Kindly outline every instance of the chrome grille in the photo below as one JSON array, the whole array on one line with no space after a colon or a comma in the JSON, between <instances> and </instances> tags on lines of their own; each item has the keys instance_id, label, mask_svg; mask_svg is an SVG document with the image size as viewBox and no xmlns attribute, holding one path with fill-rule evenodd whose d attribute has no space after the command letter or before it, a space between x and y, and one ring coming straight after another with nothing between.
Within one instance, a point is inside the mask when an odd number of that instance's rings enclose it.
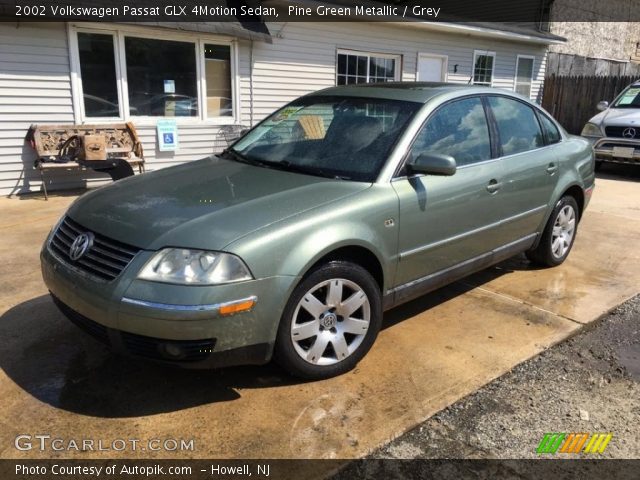
<instances>
[{"instance_id":1,"label":"chrome grille","mask_svg":"<svg viewBox=\"0 0 640 480\"><path fill-rule=\"evenodd\" d=\"M75 261L70 258L69 251L71 245L76 237L80 234L90 232L67 216L62 221L53 235L50 242L50 248L63 261L95 277L109 281L115 279L130 262L139 251L136 247L131 246L92 232L94 236L93 245L82 257Z\"/></svg>"}]
</instances>

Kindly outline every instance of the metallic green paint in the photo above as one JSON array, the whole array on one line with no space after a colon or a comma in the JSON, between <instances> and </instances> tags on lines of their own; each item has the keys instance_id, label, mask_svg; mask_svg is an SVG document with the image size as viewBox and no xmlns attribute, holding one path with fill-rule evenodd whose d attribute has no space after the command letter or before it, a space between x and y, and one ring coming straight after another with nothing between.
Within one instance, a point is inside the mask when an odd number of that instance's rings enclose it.
<instances>
[{"instance_id":1,"label":"metallic green paint","mask_svg":"<svg viewBox=\"0 0 640 480\"><path fill-rule=\"evenodd\" d=\"M294 287L316 262L343 246L367 249L378 261L383 273L382 293L387 295L386 306L394 305L393 289L424 277L446 271L507 245L531 245L528 240L541 232L556 202L570 187L577 186L584 192L594 185L594 158L589 143L562 131L562 142L528 152L460 167L453 176L393 176L417 130L440 103L465 95L505 95L523 99L512 93L481 87L437 86L418 84L330 88L318 94L400 99L425 103L391 153L375 184L324 178L239 163L214 157L126 179L85 194L66 213L85 228L142 249L124 271L112 282L99 282L58 259L45 244L41 254L43 277L52 294L79 313L108 328L159 338L181 340L216 337L216 352L261 344L273 345L282 311ZM137 279L138 272L156 251L166 246L226 251L241 257L253 274L254 280L220 286L195 286L164 284ZM256 295L257 303L252 310L227 317L185 314L181 317L156 309L121 302L123 298L177 305L207 305L231 301ZM491 178L501 180L502 188L493 194L486 187ZM250 360L257 364L270 360L268 356ZM558 168L546 171L551 163Z\"/></svg>"}]
</instances>

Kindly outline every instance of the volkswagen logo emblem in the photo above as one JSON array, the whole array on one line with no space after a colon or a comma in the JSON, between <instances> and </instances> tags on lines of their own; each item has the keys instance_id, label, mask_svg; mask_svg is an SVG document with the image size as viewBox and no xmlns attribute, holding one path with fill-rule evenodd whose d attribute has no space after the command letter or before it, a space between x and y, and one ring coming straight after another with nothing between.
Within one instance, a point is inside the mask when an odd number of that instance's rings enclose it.
<instances>
[{"instance_id":1,"label":"volkswagen logo emblem","mask_svg":"<svg viewBox=\"0 0 640 480\"><path fill-rule=\"evenodd\" d=\"M72 260L75 261L81 258L91 247L93 243L94 235L89 232L87 233L83 233L77 236L74 240L69 249L69 255Z\"/></svg>"},{"instance_id":2,"label":"volkswagen logo emblem","mask_svg":"<svg viewBox=\"0 0 640 480\"><path fill-rule=\"evenodd\" d=\"M623 132L622 134L624 138L635 138L636 134L636 129L634 128L626 128Z\"/></svg>"}]
</instances>

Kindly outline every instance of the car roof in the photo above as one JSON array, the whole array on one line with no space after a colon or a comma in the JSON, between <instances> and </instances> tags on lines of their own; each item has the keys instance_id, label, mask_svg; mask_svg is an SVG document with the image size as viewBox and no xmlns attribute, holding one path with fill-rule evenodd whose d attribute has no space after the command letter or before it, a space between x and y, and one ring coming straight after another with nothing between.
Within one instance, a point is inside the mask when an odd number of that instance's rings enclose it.
<instances>
[{"instance_id":1,"label":"car roof","mask_svg":"<svg viewBox=\"0 0 640 480\"><path fill-rule=\"evenodd\" d=\"M385 82L331 87L309 95L346 96L376 98L411 101L425 103L434 97L444 94L456 94L463 95L477 93L498 93L523 98L521 96L505 90L488 87L464 84L437 82Z\"/></svg>"}]
</instances>

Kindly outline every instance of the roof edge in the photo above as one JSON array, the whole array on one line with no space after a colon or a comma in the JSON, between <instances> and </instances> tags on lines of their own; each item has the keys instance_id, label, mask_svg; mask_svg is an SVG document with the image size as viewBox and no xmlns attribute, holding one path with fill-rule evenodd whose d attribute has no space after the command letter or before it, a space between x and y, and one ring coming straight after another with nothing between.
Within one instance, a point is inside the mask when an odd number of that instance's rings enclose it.
<instances>
[{"instance_id":1,"label":"roof edge","mask_svg":"<svg viewBox=\"0 0 640 480\"><path fill-rule=\"evenodd\" d=\"M562 44L566 43L567 39L553 34L535 35L535 31L530 34L492 28L484 25L465 23L439 22L417 21L388 22L397 26L401 26L453 33L464 33L477 36L522 41L522 42L546 45L555 44Z\"/></svg>"}]
</instances>

